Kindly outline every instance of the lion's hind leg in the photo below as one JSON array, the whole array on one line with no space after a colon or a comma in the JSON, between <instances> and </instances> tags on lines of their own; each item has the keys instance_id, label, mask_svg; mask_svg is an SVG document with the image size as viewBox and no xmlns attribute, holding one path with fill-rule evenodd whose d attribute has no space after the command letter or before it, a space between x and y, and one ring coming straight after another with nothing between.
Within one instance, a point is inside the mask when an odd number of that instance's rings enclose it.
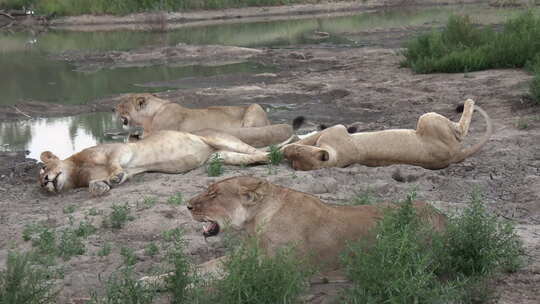
<instances>
[{"instance_id":1,"label":"lion's hind leg","mask_svg":"<svg viewBox=\"0 0 540 304\"><path fill-rule=\"evenodd\" d=\"M242 127L260 127L270 125L270 121L268 120L267 115L264 109L260 105L256 104L250 104L246 109L243 118L242 123Z\"/></svg>"},{"instance_id":2,"label":"lion's hind leg","mask_svg":"<svg viewBox=\"0 0 540 304\"><path fill-rule=\"evenodd\" d=\"M456 136L460 142L468 133L470 123L472 119L472 115L474 110L474 101L471 99L467 99L464 104L463 111L462 115L459 122L457 123L451 123L454 127L456 134Z\"/></svg>"}]
</instances>

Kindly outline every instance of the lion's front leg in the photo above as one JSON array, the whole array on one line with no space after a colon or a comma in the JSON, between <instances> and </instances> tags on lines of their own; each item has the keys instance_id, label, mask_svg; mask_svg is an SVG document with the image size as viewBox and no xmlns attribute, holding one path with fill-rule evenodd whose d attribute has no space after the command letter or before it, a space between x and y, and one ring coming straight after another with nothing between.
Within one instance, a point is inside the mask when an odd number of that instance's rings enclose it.
<instances>
[{"instance_id":1,"label":"lion's front leg","mask_svg":"<svg viewBox=\"0 0 540 304\"><path fill-rule=\"evenodd\" d=\"M94 196L99 196L103 195L108 192L111 188L107 181L101 180L93 180L89 182L89 192Z\"/></svg>"}]
</instances>

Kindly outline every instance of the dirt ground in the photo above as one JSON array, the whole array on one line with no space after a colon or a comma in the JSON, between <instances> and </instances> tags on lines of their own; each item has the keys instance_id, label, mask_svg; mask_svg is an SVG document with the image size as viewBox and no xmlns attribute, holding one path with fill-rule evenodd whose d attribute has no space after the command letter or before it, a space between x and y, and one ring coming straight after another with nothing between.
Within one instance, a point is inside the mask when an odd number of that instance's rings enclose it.
<instances>
[{"instance_id":1,"label":"dirt ground","mask_svg":"<svg viewBox=\"0 0 540 304\"><path fill-rule=\"evenodd\" d=\"M144 249L149 243L163 241L162 231L180 227L185 231L189 253L197 263L223 254L223 244L220 238L203 239L201 224L193 222L185 206L167 205L167 198L180 191L186 200L204 190L207 185L223 178L240 175L263 177L272 182L316 195L328 203L347 203L353 196L369 191L382 200L402 199L412 189L416 189L419 199L425 200L444 210L451 211L466 205L473 190L479 189L484 195L488 208L501 217L514 221L526 249L526 266L518 272L500 277L493 283L497 294L492 303L511 304L540 303L540 107L532 103L527 96L527 86L532 77L523 70L510 69L485 71L462 74L439 74L419 75L399 66L400 54L390 41L388 47L351 49L308 46L291 49L266 49L242 52L230 57L277 66L277 72L254 75L230 75L182 80L199 83L198 88L167 91L158 95L191 107L259 103L267 106L270 118L275 122L289 122L298 115L306 116L308 123L300 131L305 132L315 129L318 124L359 123L362 130L377 130L391 128L414 128L418 117L424 113L434 111L456 120L460 116L454 112L455 105L471 97L490 114L494 124L495 132L488 144L477 154L461 163L436 171L405 165L375 168L356 165L345 168L332 168L306 172L295 172L286 162L274 168L259 166L243 168L227 166L222 177L208 177L204 167L179 175L151 173L138 176L103 197L91 197L85 188L57 195L43 193L36 182L37 170L34 162L25 158L23 153L0 153L0 265L4 265L9 249L27 250L31 246L21 238L25 224L43 221L57 230L67 226L71 215L76 222L85 219L91 221L100 230L86 240L86 253L65 262L63 279L57 279L61 290L58 303L71 303L74 299L87 297L90 290L101 287L100 278L105 278L121 264L120 247L125 246L135 249L137 274L143 276L160 264L163 258L162 253L152 257L145 255ZM106 53L83 56L68 54L58 60L69 60L81 68L102 64L124 66L133 58L153 64L160 60L182 61L186 58L175 58L183 46L163 50L149 49L120 54ZM73 107L47 104L38 101L0 109L0 119L25 119L19 110L32 116L59 116L95 111L108 111L116 103L114 95L88 105ZM112 204L125 204L131 205L134 220L118 231L100 227L102 220L110 212ZM328 303L342 285L313 285L307 298L309 303ZM480 115L475 114L465 146L478 141L486 128ZM104 258L96 254L106 241L113 244L112 253ZM148 208L142 203L145 198L154 198L158 203ZM63 211L68 204L77 206L73 213L66 215ZM97 215L89 215L89 210L98 210Z\"/></svg>"}]
</instances>

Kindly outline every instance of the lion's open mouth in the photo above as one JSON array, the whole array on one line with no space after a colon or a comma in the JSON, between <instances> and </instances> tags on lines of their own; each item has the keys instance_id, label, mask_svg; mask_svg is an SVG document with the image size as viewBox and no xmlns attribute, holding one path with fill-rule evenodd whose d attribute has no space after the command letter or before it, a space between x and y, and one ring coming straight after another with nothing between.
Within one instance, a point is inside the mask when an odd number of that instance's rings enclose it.
<instances>
[{"instance_id":1,"label":"lion's open mouth","mask_svg":"<svg viewBox=\"0 0 540 304\"><path fill-rule=\"evenodd\" d=\"M205 237L209 237L214 236L218 234L220 230L219 224L217 222L213 221L210 221L206 223L203 228L203 236Z\"/></svg>"},{"instance_id":2,"label":"lion's open mouth","mask_svg":"<svg viewBox=\"0 0 540 304\"><path fill-rule=\"evenodd\" d=\"M123 116L121 116L120 119L122 120L122 124L125 126L127 126L129 122L128 118L127 118Z\"/></svg>"}]
</instances>

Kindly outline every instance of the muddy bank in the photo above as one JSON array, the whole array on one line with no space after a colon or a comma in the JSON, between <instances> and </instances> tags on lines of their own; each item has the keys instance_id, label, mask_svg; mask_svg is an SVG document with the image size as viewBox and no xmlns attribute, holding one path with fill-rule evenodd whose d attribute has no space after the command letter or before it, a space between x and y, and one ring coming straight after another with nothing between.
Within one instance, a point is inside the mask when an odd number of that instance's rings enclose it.
<instances>
[{"instance_id":1,"label":"muddy bank","mask_svg":"<svg viewBox=\"0 0 540 304\"><path fill-rule=\"evenodd\" d=\"M409 166L370 168L358 165L305 172L295 172L285 163L273 168L259 166L243 168L228 166L223 177L208 178L204 167L184 174L172 175L155 173L139 175L103 197L91 198L85 188L54 196L44 194L30 177L11 176L7 186L0 197L0 265L4 263L9 248L23 249L30 247L21 237L25 224L53 219L51 227L59 230L69 224L69 215L76 220L87 219L100 229L86 243L86 252L64 264L64 277L58 280L61 291L58 303L69 303L74 298L88 296L90 290L101 286L100 278L107 277L122 261L119 246L134 248L137 259L135 270L139 276L146 275L163 261L163 253L150 257L143 252L150 242L164 242L162 232L177 227L184 229L189 253L197 263L222 254L223 245L220 239L202 237L200 224L192 221L185 206L174 206L167 203L168 197L180 191L186 200L203 190L206 185L225 177L247 175L262 177L278 184L314 194L328 202L347 203L356 195L369 191L381 200L402 199L412 188L416 189L418 197L446 210L455 210L467 204L471 192L480 188L490 211L514 221L526 249L526 266L516 273L501 277L495 283L498 296L494 303L539 303L540 293L540 227L540 108L527 98L527 85L532 77L524 70L504 69L468 73L419 75L399 66L400 56L395 49L378 48L344 49L310 46L302 48L263 50L252 54L248 59L277 67L275 73L234 78L220 86L211 85L216 76L188 80L208 85L195 88L165 91L157 95L191 107L260 103L267 106L272 122L286 122L298 115L306 115L308 122L301 132L313 130L318 123L330 124L359 122L362 130L377 130L389 128L414 128L419 116L432 110L457 121L460 115L454 112L455 105L471 97L488 112L494 123L495 133L486 146L477 154L461 163L436 171ZM134 219L118 232L101 226L101 222L110 211L113 203L129 203ZM311 303L328 303L341 286L323 286L311 287ZM471 145L480 139L485 129L485 122L475 114L464 145ZM106 257L96 255L106 242L115 244L112 253ZM83 107L109 108L114 104L113 98ZM22 112L40 115L35 106L16 105ZM146 197L154 198L157 204L145 207L142 203ZM66 205L76 205L76 211L66 215L63 210ZM42 115L56 115L64 110L50 107L58 112L48 113L48 108L42 108ZM72 107L63 114L82 112L81 107ZM0 172L7 172L6 162L2 159ZM100 211L91 216L87 215L93 209Z\"/></svg>"}]
</instances>

